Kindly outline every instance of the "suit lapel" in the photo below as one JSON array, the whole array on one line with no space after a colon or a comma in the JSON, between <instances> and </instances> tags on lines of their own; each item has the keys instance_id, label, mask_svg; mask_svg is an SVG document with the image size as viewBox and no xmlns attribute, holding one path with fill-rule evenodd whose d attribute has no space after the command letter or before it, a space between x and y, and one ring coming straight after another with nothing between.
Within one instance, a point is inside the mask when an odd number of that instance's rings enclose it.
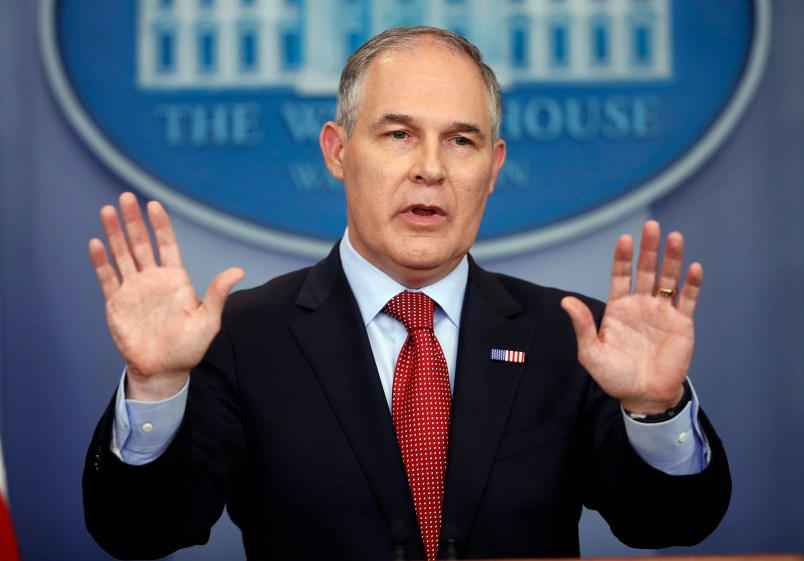
<instances>
[{"instance_id":1,"label":"suit lapel","mask_svg":"<svg viewBox=\"0 0 804 561\"><path fill-rule=\"evenodd\" d=\"M359 309L343 272L336 247L330 256L312 268L295 304L311 312L292 322L291 329L300 347L307 357L340 422L390 524L397 521L405 522L412 536L417 534L418 526L406 476L394 430ZM482 496L523 370L523 364L492 361L489 356L491 348L522 350L530 349L534 329L516 318L522 308L494 277L471 262L462 316L451 423L443 517L444 524L454 524L460 533L456 537L461 543L471 525Z\"/></svg>"},{"instance_id":2,"label":"suit lapel","mask_svg":"<svg viewBox=\"0 0 804 561\"><path fill-rule=\"evenodd\" d=\"M295 338L308 359L360 463L389 522L404 521L412 534L418 529L411 496L392 422L360 312L342 269L336 245L329 257L312 268L295 303L310 312L292 323L291 328Z\"/></svg>"},{"instance_id":3,"label":"suit lapel","mask_svg":"<svg viewBox=\"0 0 804 561\"><path fill-rule=\"evenodd\" d=\"M533 336L533 328L515 318L522 308L495 278L470 262L470 271L461 322L448 455L443 518L445 525L454 524L459 534L454 537L461 543L470 528L477 509L501 439L523 370L523 364L490 360L490 350L494 348L524 351L530 347Z\"/></svg>"}]
</instances>

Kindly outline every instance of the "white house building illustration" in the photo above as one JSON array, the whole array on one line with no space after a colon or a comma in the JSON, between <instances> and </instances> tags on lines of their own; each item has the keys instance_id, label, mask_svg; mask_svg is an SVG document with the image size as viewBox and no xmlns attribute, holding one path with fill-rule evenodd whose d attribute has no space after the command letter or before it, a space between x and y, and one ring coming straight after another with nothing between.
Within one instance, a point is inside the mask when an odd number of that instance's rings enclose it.
<instances>
[{"instance_id":1,"label":"white house building illustration","mask_svg":"<svg viewBox=\"0 0 804 561\"><path fill-rule=\"evenodd\" d=\"M504 87L536 82L661 81L672 79L672 29L670 0L206 0L138 0L137 59L138 87L148 90L251 88L289 88L301 94L335 94L340 72L348 56L367 39L387 28L423 23L456 31L477 45Z\"/></svg>"}]
</instances>

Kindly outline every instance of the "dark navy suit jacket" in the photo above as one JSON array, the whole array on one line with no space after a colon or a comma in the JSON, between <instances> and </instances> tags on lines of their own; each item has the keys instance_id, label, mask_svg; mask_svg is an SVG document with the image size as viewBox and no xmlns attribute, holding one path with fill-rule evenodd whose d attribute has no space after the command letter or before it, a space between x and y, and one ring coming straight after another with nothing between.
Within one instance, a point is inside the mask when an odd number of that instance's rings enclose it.
<instances>
[{"instance_id":1,"label":"dark navy suit jacket","mask_svg":"<svg viewBox=\"0 0 804 561\"><path fill-rule=\"evenodd\" d=\"M89 448L83 482L87 527L101 546L120 558L157 558L186 545L205 543L225 504L242 531L248 559L377 560L392 559L391 526L401 521L408 528L407 557L417 560L425 557L412 501L393 427L363 323L336 250L314 267L279 277L262 286L233 294L227 303L222 328L203 361L192 373L186 414L178 434L164 455L146 466L126 466L109 451L113 406L103 416ZM578 556L578 525L582 504L600 511L617 537L630 546L650 548L698 543L716 527L728 507L731 484L725 453L711 424L700 416L713 451L711 463L700 475L670 477L640 461L627 440L618 402L604 394L578 362L573 326L559 304L566 293L482 270L471 261L460 332L442 521L462 558ZM491 348L522 350L527 354L524 365L490 360ZM599 320L604 305L585 298Z\"/></svg>"}]
</instances>

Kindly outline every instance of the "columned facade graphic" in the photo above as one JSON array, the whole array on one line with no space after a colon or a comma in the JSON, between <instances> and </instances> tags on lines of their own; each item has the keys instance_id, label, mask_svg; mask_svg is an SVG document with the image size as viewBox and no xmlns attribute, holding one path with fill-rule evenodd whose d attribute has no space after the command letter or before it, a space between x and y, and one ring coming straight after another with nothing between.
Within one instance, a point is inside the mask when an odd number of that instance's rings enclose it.
<instances>
[{"instance_id":1,"label":"columned facade graphic","mask_svg":"<svg viewBox=\"0 0 804 561\"><path fill-rule=\"evenodd\" d=\"M387 28L425 23L456 31L477 44L505 87L534 82L661 81L672 79L672 28L670 0L509 0L498 2L465 0L138 0L137 81L141 89L291 88L299 93L335 93L340 71L349 54L370 37Z\"/></svg>"}]
</instances>

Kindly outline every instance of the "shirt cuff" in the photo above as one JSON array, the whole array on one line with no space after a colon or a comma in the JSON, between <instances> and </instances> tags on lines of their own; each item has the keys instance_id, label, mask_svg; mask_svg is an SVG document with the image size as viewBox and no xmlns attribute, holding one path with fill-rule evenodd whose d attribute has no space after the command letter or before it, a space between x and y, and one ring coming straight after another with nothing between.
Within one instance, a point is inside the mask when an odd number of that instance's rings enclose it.
<instances>
[{"instance_id":1,"label":"shirt cuff","mask_svg":"<svg viewBox=\"0 0 804 561\"><path fill-rule=\"evenodd\" d=\"M692 398L689 404L674 418L658 423L644 423L634 420L622 409L622 413L628 438L633 448L642 459L651 466L670 475L687 475L699 473L708 465L710 453L708 442L698 422L699 401L691 383Z\"/></svg>"},{"instance_id":2,"label":"shirt cuff","mask_svg":"<svg viewBox=\"0 0 804 561\"><path fill-rule=\"evenodd\" d=\"M126 463L133 465L142 465L158 458L170 444L180 425L184 415L188 395L189 379L178 393L167 399L154 402L137 401L125 398L125 371L119 383L116 397L115 412L111 450L119 458Z\"/></svg>"}]
</instances>

